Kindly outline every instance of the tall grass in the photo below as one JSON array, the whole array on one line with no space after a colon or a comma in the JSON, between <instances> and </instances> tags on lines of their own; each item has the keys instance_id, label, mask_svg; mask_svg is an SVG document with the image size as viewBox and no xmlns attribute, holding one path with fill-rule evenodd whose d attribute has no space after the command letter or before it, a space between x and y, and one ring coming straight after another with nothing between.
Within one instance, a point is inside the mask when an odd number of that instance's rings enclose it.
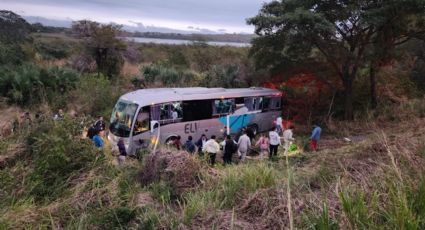
<instances>
[{"instance_id":1,"label":"tall grass","mask_svg":"<svg viewBox=\"0 0 425 230\"><path fill-rule=\"evenodd\" d=\"M254 164L249 164L233 166L223 169L224 172L222 176L216 180L209 178L204 178L205 186L201 189L183 196L183 201L182 205L183 213L183 222L187 224L191 223L192 219L203 214L209 210L224 209L233 207L242 200L247 199L250 194L260 189L273 187L276 184L278 177L274 169L270 167L265 163L256 163ZM205 175L206 177L210 177L209 175Z\"/></svg>"},{"instance_id":2,"label":"tall grass","mask_svg":"<svg viewBox=\"0 0 425 230\"><path fill-rule=\"evenodd\" d=\"M328 205L325 202L322 207L322 210L320 214L316 216L315 217L314 213L312 217L307 217L308 226L306 226L307 228L317 230L334 230L338 229L338 224L335 220L330 217Z\"/></svg>"}]
</instances>

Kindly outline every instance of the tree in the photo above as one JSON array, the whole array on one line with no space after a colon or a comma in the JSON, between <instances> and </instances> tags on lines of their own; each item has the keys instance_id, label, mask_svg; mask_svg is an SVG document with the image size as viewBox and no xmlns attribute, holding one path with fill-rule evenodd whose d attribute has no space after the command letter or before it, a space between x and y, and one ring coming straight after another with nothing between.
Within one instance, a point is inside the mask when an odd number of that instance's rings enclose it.
<instances>
[{"instance_id":1,"label":"tree","mask_svg":"<svg viewBox=\"0 0 425 230\"><path fill-rule=\"evenodd\" d=\"M391 5L393 10L397 12L400 8L401 3L406 9L412 9L416 7L417 12L424 12L424 0L392 0L388 1L376 0L346 0L342 1L314 0L284 0L266 3L257 15L246 22L255 26L255 33L260 36L254 39L252 53L257 57L265 57L268 53L272 53L274 57L280 57L280 60L274 60L269 64L291 63L303 61L312 57L323 58L332 68L339 77L339 84L334 87L342 85L344 92L345 119L353 119L353 85L359 69L366 63L366 50L375 40L379 32L383 31L382 26L394 20L390 15L386 15L386 11L381 10L383 6Z\"/></svg>"},{"instance_id":2,"label":"tree","mask_svg":"<svg viewBox=\"0 0 425 230\"><path fill-rule=\"evenodd\" d=\"M121 31L121 25L109 24L106 25L91 21L85 20L80 20L82 21L73 22L72 29L73 33L79 38L83 39L89 55L95 59L97 65L98 73L102 73L111 78L119 74L124 63L123 54L126 48L125 43L117 37Z\"/></svg>"},{"instance_id":3,"label":"tree","mask_svg":"<svg viewBox=\"0 0 425 230\"><path fill-rule=\"evenodd\" d=\"M215 65L207 72L204 80L203 81L203 85L210 87L214 87L235 88L242 87L245 85L243 81L239 78L239 66L231 64L232 65Z\"/></svg>"},{"instance_id":4,"label":"tree","mask_svg":"<svg viewBox=\"0 0 425 230\"><path fill-rule=\"evenodd\" d=\"M370 95L370 100L372 108L376 108L378 104L377 93L377 82L376 77L381 67L386 65L392 61L396 55L397 47L413 39L420 39L425 40L425 1L389 1L380 8L371 13L375 18L374 22L378 28L380 28L373 38L369 49L370 51L368 57L369 63Z\"/></svg>"},{"instance_id":5,"label":"tree","mask_svg":"<svg viewBox=\"0 0 425 230\"><path fill-rule=\"evenodd\" d=\"M24 43L30 42L29 34L31 31L31 25L25 21L22 17L10 11L0 10L0 65L9 64L20 64L27 56L23 47Z\"/></svg>"}]
</instances>

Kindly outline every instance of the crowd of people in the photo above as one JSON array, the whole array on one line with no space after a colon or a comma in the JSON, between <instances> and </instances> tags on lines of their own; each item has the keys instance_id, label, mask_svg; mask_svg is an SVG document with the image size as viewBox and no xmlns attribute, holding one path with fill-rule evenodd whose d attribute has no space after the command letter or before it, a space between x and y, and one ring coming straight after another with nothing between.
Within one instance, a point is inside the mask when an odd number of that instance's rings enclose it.
<instances>
[{"instance_id":1,"label":"crowd of people","mask_svg":"<svg viewBox=\"0 0 425 230\"><path fill-rule=\"evenodd\" d=\"M259 156L262 159L267 157L271 160L276 159L279 148L281 146L286 154L290 150L291 144L296 140L293 136L294 128L293 124L288 127L284 128L281 118L277 118L275 128L269 132L260 134L259 138L254 144L253 142L255 135L250 133L250 129L243 129L240 136L236 140L232 138L232 136L225 133L223 134L224 140L219 143L215 135L213 135L208 139L204 133L195 143L192 136L189 136L185 143L181 145L181 138L179 135L172 143L172 145L179 150L185 150L193 155L196 151L201 156L205 155L211 165L215 165L217 156L220 151L222 152L223 164L233 164L233 155L237 154L239 162L244 162L248 154L256 148L260 149ZM310 149L313 151L317 151L321 133L321 128L315 123L310 139Z\"/></svg>"},{"instance_id":2,"label":"crowd of people","mask_svg":"<svg viewBox=\"0 0 425 230\"><path fill-rule=\"evenodd\" d=\"M277 158L279 147L283 148L285 154L289 151L291 144L296 140L293 136L294 126L290 125L285 128L282 124L282 118L278 117L275 121L276 125L274 129L267 133L262 133L255 143L255 135L252 129L247 128L243 129L236 139L226 133L223 133L223 141L218 143L217 138L214 134L209 139L204 133L196 142L191 135L187 139L183 144L180 136L178 136L170 143L178 150L184 150L191 154L197 153L201 158L205 156L211 165L215 165L217 161L217 155L221 152L224 165L234 163L233 157L237 154L238 162L242 163L246 161L247 155L259 148L259 159L268 158L272 160ZM99 149L104 147L103 139L105 130L105 123L102 116L99 116L95 122L88 128L87 137L93 141L95 147ZM312 133L310 137L310 147L312 151L317 151L321 133L321 129L318 125L314 125ZM124 164L127 154L123 138L120 138L117 144L119 152L118 161L119 165ZM61 115L56 116L59 120Z\"/></svg>"},{"instance_id":3,"label":"crowd of people","mask_svg":"<svg viewBox=\"0 0 425 230\"><path fill-rule=\"evenodd\" d=\"M172 142L172 146L179 150L184 150L191 154L197 153L201 157L205 155L211 165L215 165L217 156L221 151L224 164L232 164L237 153L238 162L244 162L250 153L259 149L259 159L267 158L267 155L270 160L276 159L278 153L279 147L282 147L285 153L289 152L292 142L295 142L294 133L294 126L290 125L285 127L280 116L274 122L276 127L269 132L260 134L259 138L254 143L255 135L252 129L248 128L242 129L240 134L235 139L230 135L227 134L227 126L223 130L223 140L219 143L216 136L212 135L209 139L204 133L196 142L192 136L188 136L187 140L182 144L181 136L177 136ZM105 130L106 126L102 116L98 116L95 122L87 129L87 137L92 141L94 146L98 149L102 149L104 145ZM13 123L11 131L14 132L19 128L31 126L33 121L29 112L25 112ZM313 152L318 150L318 143L320 139L322 130L318 124L314 124L310 139L310 148ZM117 146L119 151L118 162L120 165L124 164L127 154L123 138L118 140ZM52 119L59 122L65 118L65 114L61 108L53 115ZM37 121L44 119L38 112L33 119Z\"/></svg>"}]
</instances>

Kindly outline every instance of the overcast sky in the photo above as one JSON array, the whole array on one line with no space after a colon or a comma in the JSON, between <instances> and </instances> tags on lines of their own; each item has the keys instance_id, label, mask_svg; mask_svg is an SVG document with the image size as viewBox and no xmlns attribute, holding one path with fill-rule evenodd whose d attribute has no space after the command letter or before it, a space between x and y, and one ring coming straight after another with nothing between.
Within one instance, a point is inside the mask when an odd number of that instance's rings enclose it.
<instances>
[{"instance_id":1,"label":"overcast sky","mask_svg":"<svg viewBox=\"0 0 425 230\"><path fill-rule=\"evenodd\" d=\"M253 33L253 27L246 25L246 18L251 17L256 15L264 2L269 0L0 0L0 9L11 10L19 14L26 16L35 16L58 20L73 20L88 19L106 23L113 22L129 26L136 26L141 23L145 26L165 27L174 29L185 30L195 30L204 29L232 33Z\"/></svg>"}]
</instances>

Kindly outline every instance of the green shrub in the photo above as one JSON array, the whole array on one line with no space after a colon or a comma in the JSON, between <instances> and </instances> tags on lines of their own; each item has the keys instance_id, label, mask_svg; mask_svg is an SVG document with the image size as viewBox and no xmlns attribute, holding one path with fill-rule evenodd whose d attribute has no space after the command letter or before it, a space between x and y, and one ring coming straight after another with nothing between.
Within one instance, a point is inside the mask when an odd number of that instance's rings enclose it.
<instances>
[{"instance_id":1,"label":"green shrub","mask_svg":"<svg viewBox=\"0 0 425 230\"><path fill-rule=\"evenodd\" d=\"M92 167L99 157L94 150L91 143L86 140L79 139L79 134L78 123L71 121L65 120L60 122L48 122L43 124L29 135L28 142L29 149L34 163L34 171L31 176L30 187L31 185L30 193L38 201L46 201L53 200L60 196L70 185L69 180Z\"/></svg>"},{"instance_id":2,"label":"green shrub","mask_svg":"<svg viewBox=\"0 0 425 230\"><path fill-rule=\"evenodd\" d=\"M142 208L141 213L137 218L140 223L138 227L138 229L143 230L156 230L160 220L159 215L161 215L151 208L147 208L149 207L145 208Z\"/></svg>"},{"instance_id":3,"label":"green shrub","mask_svg":"<svg viewBox=\"0 0 425 230\"><path fill-rule=\"evenodd\" d=\"M411 187L410 188L407 193L407 198L408 202L411 206L411 208L418 222L418 229L425 229L425 179L422 179L420 183L419 182L417 188Z\"/></svg>"},{"instance_id":4,"label":"green shrub","mask_svg":"<svg viewBox=\"0 0 425 230\"><path fill-rule=\"evenodd\" d=\"M14 69L0 69L0 85L1 95L8 98L9 102L21 105L35 105L46 100L57 103L58 102L58 98L63 97L66 91L74 88L79 78L79 74L72 70L64 68L55 67L44 69L32 64L25 64Z\"/></svg>"},{"instance_id":5,"label":"green shrub","mask_svg":"<svg viewBox=\"0 0 425 230\"><path fill-rule=\"evenodd\" d=\"M408 184L407 182L399 183L393 180L394 181L389 181L387 186L388 188L388 199L386 205L383 206L381 211L383 218L384 216L385 225L392 229L419 229L420 221L425 216L418 216L418 214L424 214L423 209L424 202L424 198L413 195L420 191L420 190L415 189L413 184ZM420 207L418 210L423 213L416 213L415 206ZM408 198L410 194L411 199L410 203ZM416 206L415 202L418 202L419 206Z\"/></svg>"},{"instance_id":6,"label":"green shrub","mask_svg":"<svg viewBox=\"0 0 425 230\"><path fill-rule=\"evenodd\" d=\"M204 192L196 192L187 194L184 198L183 209L183 223L189 225L195 217L199 216L205 213L209 210L210 207L214 206L214 201L216 198L216 193L213 191L206 191Z\"/></svg>"},{"instance_id":7,"label":"green shrub","mask_svg":"<svg viewBox=\"0 0 425 230\"><path fill-rule=\"evenodd\" d=\"M352 195L347 192L340 192L340 199L344 213L348 220L353 230L354 229L370 229L373 225L372 220L370 219L368 206L367 208L366 203L363 193L359 192L355 193Z\"/></svg>"},{"instance_id":8,"label":"green shrub","mask_svg":"<svg viewBox=\"0 0 425 230\"><path fill-rule=\"evenodd\" d=\"M154 198L160 201L165 204L166 203L170 203L172 199L176 198L174 197L172 197L172 190L171 186L166 183L162 181L154 183L152 183L149 187L149 188Z\"/></svg>"},{"instance_id":9,"label":"green shrub","mask_svg":"<svg viewBox=\"0 0 425 230\"><path fill-rule=\"evenodd\" d=\"M231 207L248 193L256 191L257 189L266 188L272 187L276 182L276 175L273 169L269 167L264 163L261 164L243 165L235 167L226 168L226 173L224 177L218 182L217 193L217 197L220 201L221 205L224 205L224 207Z\"/></svg>"},{"instance_id":10,"label":"green shrub","mask_svg":"<svg viewBox=\"0 0 425 230\"><path fill-rule=\"evenodd\" d=\"M206 74L206 76L202 83L204 85L210 87L236 88L245 86L245 84L239 77L240 73L239 66L235 65L214 65Z\"/></svg>"},{"instance_id":11,"label":"green shrub","mask_svg":"<svg viewBox=\"0 0 425 230\"><path fill-rule=\"evenodd\" d=\"M103 76L91 75L81 76L81 79L73 92L71 92L71 97L74 105L77 109L77 111L95 116L100 115L109 116L111 110L116 102L117 98L120 93L116 86L115 88L109 79Z\"/></svg>"},{"instance_id":12,"label":"green shrub","mask_svg":"<svg viewBox=\"0 0 425 230\"><path fill-rule=\"evenodd\" d=\"M320 230L334 230L338 229L338 223L329 216L329 212L328 207L324 202L320 215L313 215L312 217L308 217L307 220L309 227L308 226L309 229Z\"/></svg>"},{"instance_id":13,"label":"green shrub","mask_svg":"<svg viewBox=\"0 0 425 230\"><path fill-rule=\"evenodd\" d=\"M34 46L37 51L43 58L48 60L53 59L61 59L69 57L72 52L72 47L78 44L69 40L64 37L63 38L53 37L37 37L34 42Z\"/></svg>"}]
</instances>

